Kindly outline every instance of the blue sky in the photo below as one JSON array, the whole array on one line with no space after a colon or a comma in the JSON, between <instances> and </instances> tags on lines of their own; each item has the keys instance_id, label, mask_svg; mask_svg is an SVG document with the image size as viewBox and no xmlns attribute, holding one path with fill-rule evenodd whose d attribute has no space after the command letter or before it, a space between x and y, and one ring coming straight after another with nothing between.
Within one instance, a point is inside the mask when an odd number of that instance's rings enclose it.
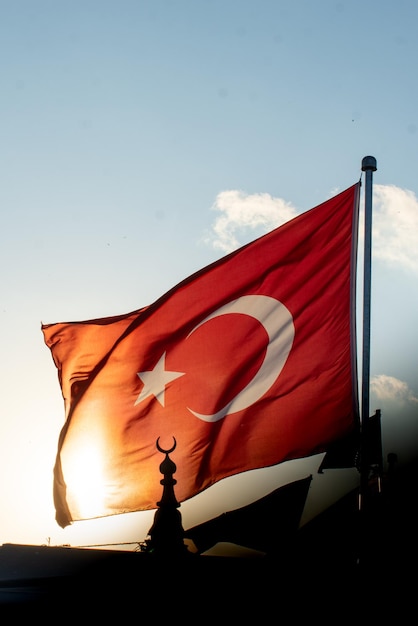
<instances>
[{"instance_id":1,"label":"blue sky","mask_svg":"<svg viewBox=\"0 0 418 626\"><path fill-rule=\"evenodd\" d=\"M309 209L359 180L363 156L376 156L378 169L374 176L371 386L371 410L382 409L385 449L405 460L418 452L418 373L416 320L418 313L418 185L417 181L418 97L416 79L418 5L411 0L362 2L281 0L140 0L0 1L0 167L1 349L0 439L1 503L0 543L68 543L72 545L141 541L154 514L142 513L76 524L63 531L55 523L52 499L52 470L64 413L55 367L41 335L40 324L122 314L150 303L188 275L298 213ZM238 507L289 480L317 471L318 458L263 470L225 481L181 507L185 528L230 508L232 490ZM334 476L315 476L311 500L329 492ZM356 480L350 470L337 471L344 486Z\"/></svg>"}]
</instances>

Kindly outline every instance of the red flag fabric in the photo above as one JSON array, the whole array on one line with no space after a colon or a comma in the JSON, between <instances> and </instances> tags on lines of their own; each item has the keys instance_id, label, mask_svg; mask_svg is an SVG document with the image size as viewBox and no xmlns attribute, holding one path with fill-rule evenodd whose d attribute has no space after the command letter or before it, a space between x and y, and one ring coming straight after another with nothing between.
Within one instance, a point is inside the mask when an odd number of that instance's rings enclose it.
<instances>
[{"instance_id":1,"label":"red flag fabric","mask_svg":"<svg viewBox=\"0 0 418 626\"><path fill-rule=\"evenodd\" d=\"M322 452L328 445L351 431L358 423L355 345L355 277L359 183L190 276L151 305L125 315L81 322L42 324L42 331L57 368L65 406L65 422L60 435L54 474L54 495L57 522L63 527L73 521L156 508L162 492L159 469L162 457L155 445L158 437L161 448L171 448L175 437L178 445L171 456L177 466L175 492L179 503L190 498L221 479L248 470L268 466Z\"/></svg>"}]
</instances>

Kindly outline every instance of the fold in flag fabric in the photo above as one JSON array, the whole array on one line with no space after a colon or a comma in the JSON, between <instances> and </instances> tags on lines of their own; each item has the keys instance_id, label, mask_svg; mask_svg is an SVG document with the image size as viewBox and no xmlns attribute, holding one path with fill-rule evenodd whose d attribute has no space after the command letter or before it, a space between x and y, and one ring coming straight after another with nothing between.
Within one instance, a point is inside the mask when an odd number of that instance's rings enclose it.
<instances>
[{"instance_id":1,"label":"fold in flag fabric","mask_svg":"<svg viewBox=\"0 0 418 626\"><path fill-rule=\"evenodd\" d=\"M358 426L355 320L355 284L360 181L341 193L190 276L151 305L125 315L71 323L42 324L43 336L55 363L64 400L65 420L59 439L54 474L54 497L57 522L63 527L74 521L155 508L161 496L160 473L161 454L155 444L171 449L175 437L177 445L172 457L177 466L176 497L180 503L230 475L324 452L330 443L348 434Z\"/></svg>"},{"instance_id":2,"label":"fold in flag fabric","mask_svg":"<svg viewBox=\"0 0 418 626\"><path fill-rule=\"evenodd\" d=\"M286 553L291 547L291 542L298 530L308 494L312 476L310 475L304 478L282 486L256 501L246 506L225 513L185 531L185 537L191 539L195 545L198 552L202 553L220 542L232 543L267 553Z\"/></svg>"}]
</instances>

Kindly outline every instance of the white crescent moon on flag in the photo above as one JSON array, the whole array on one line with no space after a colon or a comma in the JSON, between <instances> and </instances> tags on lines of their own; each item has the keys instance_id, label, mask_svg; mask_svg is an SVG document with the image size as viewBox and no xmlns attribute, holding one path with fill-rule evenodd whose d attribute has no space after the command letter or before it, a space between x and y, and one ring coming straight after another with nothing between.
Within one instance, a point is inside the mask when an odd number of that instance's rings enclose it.
<instances>
[{"instance_id":1,"label":"white crescent moon on flag","mask_svg":"<svg viewBox=\"0 0 418 626\"><path fill-rule=\"evenodd\" d=\"M196 417L207 422L216 422L228 415L245 409L252 405L266 393L277 379L283 368L292 347L295 333L292 315L286 307L279 301L269 296L261 295L247 295L239 298L221 307L208 316L191 331L188 336L208 321L219 316L232 313L239 314L244 314L254 318L263 326L268 336L268 344L263 363L254 377L228 404L214 414L205 415L194 411L188 406L188 410Z\"/></svg>"}]
</instances>

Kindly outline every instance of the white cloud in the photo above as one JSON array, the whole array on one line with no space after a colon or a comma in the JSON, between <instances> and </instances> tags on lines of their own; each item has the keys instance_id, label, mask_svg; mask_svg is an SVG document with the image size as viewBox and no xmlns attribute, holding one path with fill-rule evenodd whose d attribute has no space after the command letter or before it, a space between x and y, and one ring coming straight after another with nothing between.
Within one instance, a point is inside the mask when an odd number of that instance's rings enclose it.
<instances>
[{"instance_id":1,"label":"white cloud","mask_svg":"<svg viewBox=\"0 0 418 626\"><path fill-rule=\"evenodd\" d=\"M372 247L374 257L382 260L391 265L395 265L418 273L418 199L412 191L391 185L373 185L373 208L372 221L373 225L372 238Z\"/></svg>"},{"instance_id":2,"label":"white cloud","mask_svg":"<svg viewBox=\"0 0 418 626\"><path fill-rule=\"evenodd\" d=\"M396 452L399 462L406 463L417 458L418 452L418 398L415 392L403 381L391 376L380 374L371 378L370 385L370 390L373 400L382 412L382 441L385 452Z\"/></svg>"},{"instance_id":3,"label":"white cloud","mask_svg":"<svg viewBox=\"0 0 418 626\"><path fill-rule=\"evenodd\" d=\"M206 239L206 243L210 243L214 247L228 253L244 243L277 227L301 213L290 203L281 198L274 197L267 193L247 194L239 190L226 190L218 194L212 207L218 214ZM418 273L418 199L412 191L391 185L381 185L373 184L373 235L372 242L373 256L389 264ZM339 190L334 188L329 197L337 194Z\"/></svg>"},{"instance_id":4,"label":"white cloud","mask_svg":"<svg viewBox=\"0 0 418 626\"><path fill-rule=\"evenodd\" d=\"M418 403L418 397L416 397L406 382L400 380L394 377L383 374L372 376L370 383L370 390L378 400L390 402L395 402L401 406Z\"/></svg>"},{"instance_id":5,"label":"white cloud","mask_svg":"<svg viewBox=\"0 0 418 626\"><path fill-rule=\"evenodd\" d=\"M244 235L251 231L251 238L265 233L295 217L297 213L296 209L289 203L282 199L273 197L268 193L247 194L238 190L229 190L218 193L212 209L220 213L213 224L211 234L206 238L207 242L211 242L214 247L228 253L235 249L243 243L238 240L238 235ZM255 236L253 231L257 231Z\"/></svg>"}]
</instances>

